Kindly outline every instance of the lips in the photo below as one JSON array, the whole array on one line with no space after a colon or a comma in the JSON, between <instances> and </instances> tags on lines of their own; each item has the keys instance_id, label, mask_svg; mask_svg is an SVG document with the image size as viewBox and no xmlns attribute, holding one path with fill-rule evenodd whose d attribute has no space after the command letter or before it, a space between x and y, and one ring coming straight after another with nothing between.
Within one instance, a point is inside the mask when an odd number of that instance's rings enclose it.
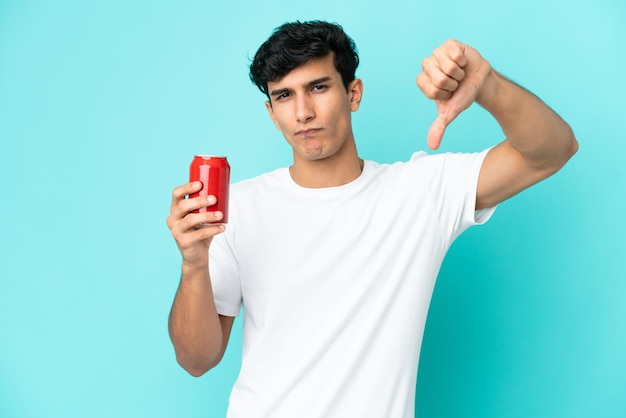
<instances>
[{"instance_id":1,"label":"lips","mask_svg":"<svg viewBox=\"0 0 626 418\"><path fill-rule=\"evenodd\" d=\"M309 129L304 129L296 132L296 135L306 137L312 136L321 131L321 128L307 128Z\"/></svg>"}]
</instances>

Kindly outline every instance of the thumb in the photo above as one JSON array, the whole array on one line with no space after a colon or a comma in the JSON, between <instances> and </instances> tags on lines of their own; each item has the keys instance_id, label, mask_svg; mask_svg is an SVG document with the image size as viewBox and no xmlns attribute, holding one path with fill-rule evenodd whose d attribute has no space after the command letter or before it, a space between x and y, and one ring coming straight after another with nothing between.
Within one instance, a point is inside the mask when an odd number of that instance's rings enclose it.
<instances>
[{"instance_id":1,"label":"thumb","mask_svg":"<svg viewBox=\"0 0 626 418\"><path fill-rule=\"evenodd\" d=\"M438 149L440 145L445 131L448 125L455 119L458 114L448 109L444 110L440 110L440 111L437 117L430 127L427 136L427 142L429 147L433 150Z\"/></svg>"},{"instance_id":2,"label":"thumb","mask_svg":"<svg viewBox=\"0 0 626 418\"><path fill-rule=\"evenodd\" d=\"M433 150L437 150L439 148L446 126L440 123L439 118L437 118L432 124L429 129L427 136L427 143L429 148Z\"/></svg>"}]
</instances>

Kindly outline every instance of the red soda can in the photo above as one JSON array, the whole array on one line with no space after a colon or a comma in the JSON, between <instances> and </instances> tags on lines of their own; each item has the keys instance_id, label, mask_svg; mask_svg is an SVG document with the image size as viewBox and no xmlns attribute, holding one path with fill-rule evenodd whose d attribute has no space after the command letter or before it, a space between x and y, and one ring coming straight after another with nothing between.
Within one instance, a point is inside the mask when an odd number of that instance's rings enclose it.
<instances>
[{"instance_id":1,"label":"red soda can","mask_svg":"<svg viewBox=\"0 0 626 418\"><path fill-rule=\"evenodd\" d=\"M195 210L196 213L220 211L224 214L222 220L216 223L227 223L228 219L229 188L230 180L230 167L225 157L202 155L195 155L190 166L190 182L199 181L202 183L202 188L199 192L191 194L189 198L212 195L216 196L217 202L213 205Z\"/></svg>"}]
</instances>

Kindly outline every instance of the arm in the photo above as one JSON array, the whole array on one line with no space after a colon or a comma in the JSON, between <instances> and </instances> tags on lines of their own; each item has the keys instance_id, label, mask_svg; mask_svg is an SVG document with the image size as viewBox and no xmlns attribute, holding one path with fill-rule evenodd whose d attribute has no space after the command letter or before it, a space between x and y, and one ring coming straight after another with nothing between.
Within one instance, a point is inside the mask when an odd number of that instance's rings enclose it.
<instances>
[{"instance_id":1,"label":"arm","mask_svg":"<svg viewBox=\"0 0 626 418\"><path fill-rule=\"evenodd\" d=\"M563 120L537 97L504 77L491 68L490 64L474 49L457 41L449 40L422 62L423 71L417 78L417 84L427 97L436 101L438 116L428 132L428 145L434 149L438 148L445 129L460 113L476 102L486 109L497 121L507 138L490 150L484 161L479 175L476 208L481 209L495 205L553 174L560 169L577 150L578 144L568 124Z\"/></svg>"},{"instance_id":2,"label":"arm","mask_svg":"<svg viewBox=\"0 0 626 418\"><path fill-rule=\"evenodd\" d=\"M208 266L208 249L214 236L224 231L224 225L200 225L207 222L215 222L221 220L222 214L218 212L192 213L195 209L215 204L215 196L185 199L185 196L197 191L202 187L199 183L190 183L176 188L173 193L171 210L167 223L183 257L181 281L171 311L169 321L169 333L175 349L177 360L182 367L194 376L200 376L219 363L225 351L233 324L234 318L219 315L215 307Z\"/></svg>"}]
</instances>

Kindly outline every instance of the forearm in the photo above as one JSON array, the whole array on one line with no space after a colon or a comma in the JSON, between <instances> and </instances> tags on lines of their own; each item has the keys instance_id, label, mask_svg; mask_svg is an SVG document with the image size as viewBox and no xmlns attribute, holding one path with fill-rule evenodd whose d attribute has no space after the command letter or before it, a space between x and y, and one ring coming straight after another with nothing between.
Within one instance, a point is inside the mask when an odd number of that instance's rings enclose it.
<instances>
[{"instance_id":1,"label":"forearm","mask_svg":"<svg viewBox=\"0 0 626 418\"><path fill-rule=\"evenodd\" d=\"M208 268L198 269L183 265L181 281L171 311L169 321L169 333L175 348L177 360L191 375L198 376L215 366L220 360L223 353L223 336L220 319L215 306Z\"/></svg>"},{"instance_id":2,"label":"forearm","mask_svg":"<svg viewBox=\"0 0 626 418\"><path fill-rule=\"evenodd\" d=\"M518 151L528 164L538 169L557 171L577 150L577 142L569 125L536 96L495 71L491 70L476 100L480 105L493 115L501 127L509 144Z\"/></svg>"}]
</instances>

